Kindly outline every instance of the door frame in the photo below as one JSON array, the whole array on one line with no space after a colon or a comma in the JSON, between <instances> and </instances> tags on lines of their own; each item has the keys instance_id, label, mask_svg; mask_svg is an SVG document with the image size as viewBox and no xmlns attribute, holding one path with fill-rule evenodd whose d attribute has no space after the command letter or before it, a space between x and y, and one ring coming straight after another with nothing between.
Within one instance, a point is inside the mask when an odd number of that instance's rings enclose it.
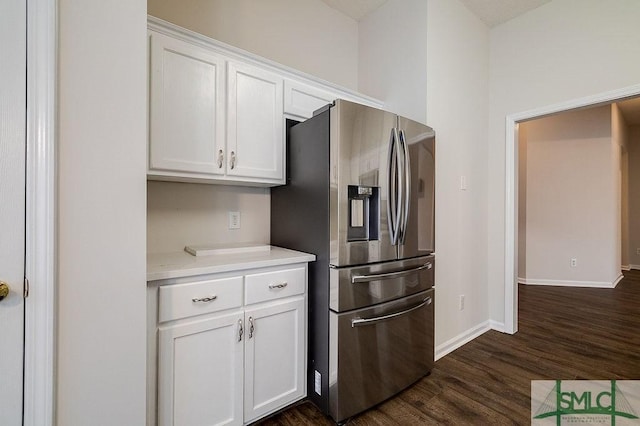
<instances>
[{"instance_id":1,"label":"door frame","mask_svg":"<svg viewBox=\"0 0 640 426\"><path fill-rule=\"evenodd\" d=\"M55 348L56 244L56 111L57 57L57 0L27 0L27 63L26 168L26 195L25 276L29 283L29 294L25 301L25 325L23 417L23 426L52 425L54 418L55 387L54 383Z\"/></svg>"},{"instance_id":2,"label":"door frame","mask_svg":"<svg viewBox=\"0 0 640 426\"><path fill-rule=\"evenodd\" d=\"M525 121L575 109L607 104L640 95L640 84L631 86L530 110L512 114L506 116L505 151L505 200L504 283L504 331L511 334L517 333L518 327L518 282L517 278L518 246L518 196L517 192L518 184L518 140L517 135L518 123Z\"/></svg>"}]
</instances>

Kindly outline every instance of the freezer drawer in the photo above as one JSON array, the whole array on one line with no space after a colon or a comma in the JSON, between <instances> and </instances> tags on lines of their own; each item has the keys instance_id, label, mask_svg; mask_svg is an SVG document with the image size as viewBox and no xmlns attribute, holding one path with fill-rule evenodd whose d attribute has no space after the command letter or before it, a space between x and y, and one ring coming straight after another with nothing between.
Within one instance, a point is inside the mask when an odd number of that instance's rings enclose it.
<instances>
[{"instance_id":1,"label":"freezer drawer","mask_svg":"<svg viewBox=\"0 0 640 426\"><path fill-rule=\"evenodd\" d=\"M426 290L434 286L434 277L435 257L431 255L410 259L355 267L337 268L330 268L330 308L334 311L341 312L373 305L397 299Z\"/></svg>"},{"instance_id":2,"label":"freezer drawer","mask_svg":"<svg viewBox=\"0 0 640 426\"><path fill-rule=\"evenodd\" d=\"M329 395L329 412L336 422L340 422L381 402L407 387L428 373L434 365L434 289L426 291L404 298L372 307L344 313L330 312Z\"/></svg>"}]
</instances>

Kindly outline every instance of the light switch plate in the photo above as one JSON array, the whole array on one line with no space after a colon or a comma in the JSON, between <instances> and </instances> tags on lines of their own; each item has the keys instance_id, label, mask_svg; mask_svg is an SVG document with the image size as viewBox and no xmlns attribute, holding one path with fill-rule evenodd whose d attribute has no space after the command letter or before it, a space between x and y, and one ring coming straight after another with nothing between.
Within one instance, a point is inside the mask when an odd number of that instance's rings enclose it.
<instances>
[{"instance_id":1,"label":"light switch plate","mask_svg":"<svg viewBox=\"0 0 640 426\"><path fill-rule=\"evenodd\" d=\"M240 229L240 212L236 211L232 211L228 212L228 229Z\"/></svg>"}]
</instances>

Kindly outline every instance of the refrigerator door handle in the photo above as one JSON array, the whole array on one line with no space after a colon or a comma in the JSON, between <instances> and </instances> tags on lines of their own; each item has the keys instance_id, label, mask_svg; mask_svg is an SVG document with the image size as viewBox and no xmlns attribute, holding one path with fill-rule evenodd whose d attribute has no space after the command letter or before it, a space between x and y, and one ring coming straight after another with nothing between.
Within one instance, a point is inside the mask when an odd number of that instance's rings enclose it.
<instances>
[{"instance_id":1,"label":"refrigerator door handle","mask_svg":"<svg viewBox=\"0 0 640 426\"><path fill-rule=\"evenodd\" d=\"M399 232L399 244L404 244L408 222L410 209L411 187L411 176L410 157L405 135L404 130L400 130L399 135L399 144L403 151L403 155L404 159L403 166L404 171L403 175L404 183L404 200L400 200L402 211L402 215Z\"/></svg>"},{"instance_id":2,"label":"refrigerator door handle","mask_svg":"<svg viewBox=\"0 0 640 426\"><path fill-rule=\"evenodd\" d=\"M360 318L356 318L351 320L351 324L352 328L357 326L368 325L374 324L378 322L383 321L404 315L421 308L426 305L430 305L432 302L432 297L428 297L422 301L424 302L403 311L395 313L372 318L368 318L364 319Z\"/></svg>"},{"instance_id":3,"label":"refrigerator door handle","mask_svg":"<svg viewBox=\"0 0 640 426\"><path fill-rule=\"evenodd\" d=\"M423 265L414 268L398 271L376 274L360 275L356 275L352 276L351 280L353 284L357 283L374 281L377 280L391 279L398 278L410 275L416 272L427 269L432 269L432 262L428 262Z\"/></svg>"},{"instance_id":4,"label":"refrigerator door handle","mask_svg":"<svg viewBox=\"0 0 640 426\"><path fill-rule=\"evenodd\" d=\"M400 201L403 193L396 191L402 187L399 182L400 174L400 162L398 156L398 142L399 140L397 128L392 128L390 136L387 171L388 176L387 183L388 188L387 205L387 217L391 243L393 245L397 245L398 241L401 211L400 210L401 206Z\"/></svg>"}]
</instances>

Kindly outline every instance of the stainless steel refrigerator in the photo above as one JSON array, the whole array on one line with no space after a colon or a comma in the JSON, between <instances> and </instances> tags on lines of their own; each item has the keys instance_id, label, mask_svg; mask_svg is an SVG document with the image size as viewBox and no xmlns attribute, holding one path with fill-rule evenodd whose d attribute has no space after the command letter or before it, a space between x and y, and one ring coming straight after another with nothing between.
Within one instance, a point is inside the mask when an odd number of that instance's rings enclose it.
<instances>
[{"instance_id":1,"label":"stainless steel refrigerator","mask_svg":"<svg viewBox=\"0 0 640 426\"><path fill-rule=\"evenodd\" d=\"M271 244L313 253L318 257L309 270L308 396L324 413L341 422L392 396L429 373L434 362L434 199L435 134L431 128L391 113L338 99L334 104L317 111L312 118L288 128L287 185L271 189Z\"/></svg>"}]
</instances>

